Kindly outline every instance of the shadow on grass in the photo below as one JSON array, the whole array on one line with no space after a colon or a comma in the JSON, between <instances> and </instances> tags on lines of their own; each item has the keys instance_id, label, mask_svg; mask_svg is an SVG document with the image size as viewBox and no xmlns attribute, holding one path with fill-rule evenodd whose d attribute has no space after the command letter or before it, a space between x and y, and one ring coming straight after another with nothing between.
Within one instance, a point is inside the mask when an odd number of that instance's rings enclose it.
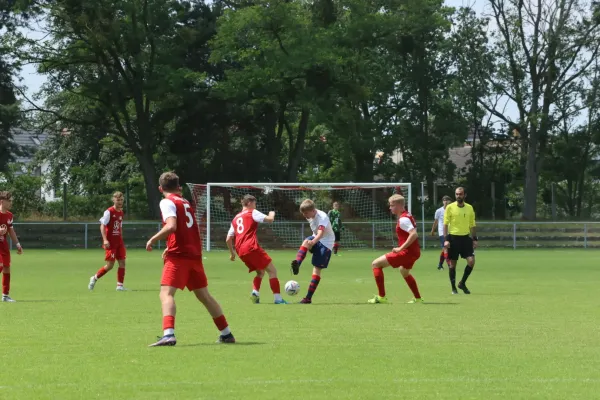
<instances>
[{"instance_id":1,"label":"shadow on grass","mask_svg":"<svg viewBox=\"0 0 600 400\"><path fill-rule=\"evenodd\" d=\"M264 345L268 343L262 342L254 342L240 341L233 344L224 344L216 343L212 342L211 344L210 342L202 343L186 344L180 345L178 344L174 347L188 347L209 346L218 346L216 345L229 347L246 346L253 346Z\"/></svg>"}]
</instances>

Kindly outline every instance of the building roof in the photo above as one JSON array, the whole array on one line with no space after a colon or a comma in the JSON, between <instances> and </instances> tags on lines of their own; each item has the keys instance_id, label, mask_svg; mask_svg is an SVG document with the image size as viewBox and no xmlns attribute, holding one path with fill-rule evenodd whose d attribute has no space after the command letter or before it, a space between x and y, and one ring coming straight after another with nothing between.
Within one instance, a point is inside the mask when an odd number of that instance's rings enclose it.
<instances>
[{"instance_id":1,"label":"building roof","mask_svg":"<svg viewBox=\"0 0 600 400\"><path fill-rule=\"evenodd\" d=\"M22 149L27 150L27 155L15 155L15 162L27 164L31 162L36 152L48 138L48 134L38 134L18 128L12 130L13 135L12 141Z\"/></svg>"}]
</instances>

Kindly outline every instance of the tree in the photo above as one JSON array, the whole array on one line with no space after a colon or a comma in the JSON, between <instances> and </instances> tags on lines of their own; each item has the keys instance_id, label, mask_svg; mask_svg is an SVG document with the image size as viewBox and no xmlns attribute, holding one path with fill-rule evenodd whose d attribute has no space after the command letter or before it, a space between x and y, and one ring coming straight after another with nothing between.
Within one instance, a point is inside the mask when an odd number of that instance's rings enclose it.
<instances>
[{"instance_id":1,"label":"tree","mask_svg":"<svg viewBox=\"0 0 600 400\"><path fill-rule=\"evenodd\" d=\"M196 9L211 11L204 3L189 4L172 0L82 1L63 0L47 4L45 9L49 16L47 24L50 39L37 43L29 43L30 50L20 55L30 62L39 63L41 73L48 74L48 83L43 91L50 100L42 110L34 106L34 110L51 115L64 125L84 127L101 126L132 153L144 178L149 208L153 216L157 216L160 197L157 187L157 169L155 157L162 147L174 121L184 108L183 103L189 93L201 93L208 88L204 73L188 67L185 63L189 45L196 43L196 36L202 31L195 26L201 22ZM82 101L89 109L78 117L73 115L67 116L69 108L77 107ZM56 102L56 95L70 94Z\"/></svg>"},{"instance_id":2,"label":"tree","mask_svg":"<svg viewBox=\"0 0 600 400\"><path fill-rule=\"evenodd\" d=\"M0 172L6 172L8 168L8 164L14 160L13 156L19 152L19 148L12 141L12 130L18 122L19 116L19 104L14 92L12 78L12 70L7 62L0 56Z\"/></svg>"},{"instance_id":3,"label":"tree","mask_svg":"<svg viewBox=\"0 0 600 400\"><path fill-rule=\"evenodd\" d=\"M525 171L525 183L523 219L535 220L538 191L538 180L547 150L549 133L561 123L562 117L552 118L553 108L558 101L579 89L583 75L589 70L600 49L600 21L593 19L591 14L579 0L561 0L549 3L534 3L521 0L490 0L493 18L497 26L494 46L497 68L490 80L493 89L517 109L518 117L515 121L505 112L506 104L493 104L483 98L479 102L490 112L507 123L510 129L516 129L520 135L522 146L522 166Z\"/></svg>"}]
</instances>

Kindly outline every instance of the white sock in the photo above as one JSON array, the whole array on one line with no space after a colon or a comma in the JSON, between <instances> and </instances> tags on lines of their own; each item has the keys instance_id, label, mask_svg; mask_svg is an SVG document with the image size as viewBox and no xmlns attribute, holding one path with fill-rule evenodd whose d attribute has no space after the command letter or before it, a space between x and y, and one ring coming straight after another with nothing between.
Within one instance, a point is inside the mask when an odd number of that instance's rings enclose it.
<instances>
[{"instance_id":1,"label":"white sock","mask_svg":"<svg viewBox=\"0 0 600 400\"><path fill-rule=\"evenodd\" d=\"M254 295L258 297L259 297L259 291L255 290L253 290L252 293Z\"/></svg>"},{"instance_id":2,"label":"white sock","mask_svg":"<svg viewBox=\"0 0 600 400\"><path fill-rule=\"evenodd\" d=\"M230 327L226 327L226 328L220 331L221 335L224 336L231 334L231 332L229 328Z\"/></svg>"},{"instance_id":3,"label":"white sock","mask_svg":"<svg viewBox=\"0 0 600 400\"><path fill-rule=\"evenodd\" d=\"M117 286L123 286L123 283L119 283L118 281Z\"/></svg>"},{"instance_id":4,"label":"white sock","mask_svg":"<svg viewBox=\"0 0 600 400\"><path fill-rule=\"evenodd\" d=\"M274 293L274 297L275 301L279 301L283 300L281 294L279 293L275 294Z\"/></svg>"},{"instance_id":5,"label":"white sock","mask_svg":"<svg viewBox=\"0 0 600 400\"><path fill-rule=\"evenodd\" d=\"M95 281L98 280L97 274L96 273L93 277L94 282Z\"/></svg>"},{"instance_id":6,"label":"white sock","mask_svg":"<svg viewBox=\"0 0 600 400\"><path fill-rule=\"evenodd\" d=\"M164 330L164 336L170 335L174 335L174 328L169 328Z\"/></svg>"}]
</instances>

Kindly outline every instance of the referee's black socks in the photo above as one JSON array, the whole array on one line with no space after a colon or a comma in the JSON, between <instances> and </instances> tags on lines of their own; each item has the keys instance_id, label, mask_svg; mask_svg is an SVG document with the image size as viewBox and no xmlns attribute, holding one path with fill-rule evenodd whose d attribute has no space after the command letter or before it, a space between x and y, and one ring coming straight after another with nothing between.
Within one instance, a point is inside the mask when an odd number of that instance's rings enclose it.
<instances>
[{"instance_id":1,"label":"referee's black socks","mask_svg":"<svg viewBox=\"0 0 600 400\"><path fill-rule=\"evenodd\" d=\"M466 283L467 280L473 269L474 268L468 265L465 268L463 276L461 281L463 284Z\"/></svg>"}]
</instances>

